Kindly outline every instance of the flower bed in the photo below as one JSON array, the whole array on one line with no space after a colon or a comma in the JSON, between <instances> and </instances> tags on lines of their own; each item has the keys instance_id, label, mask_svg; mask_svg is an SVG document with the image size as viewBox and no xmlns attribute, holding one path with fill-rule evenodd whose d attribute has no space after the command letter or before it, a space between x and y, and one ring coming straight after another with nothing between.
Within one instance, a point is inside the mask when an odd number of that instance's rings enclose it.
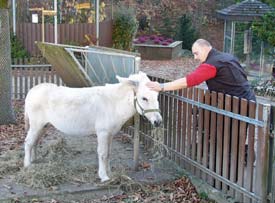
<instances>
[{"instance_id":1,"label":"flower bed","mask_svg":"<svg viewBox=\"0 0 275 203\"><path fill-rule=\"evenodd\" d=\"M133 44L134 46L141 55L142 60L143 59L150 60L167 60L176 58L181 55L180 54L182 47L182 41L174 41L173 39L164 37L162 36L153 35L149 36L141 36L138 38L134 40Z\"/></svg>"},{"instance_id":2,"label":"flower bed","mask_svg":"<svg viewBox=\"0 0 275 203\"><path fill-rule=\"evenodd\" d=\"M163 36L153 35L144 35L142 36L141 36L134 40L134 44L143 44L160 45L167 46L174 42L174 41L172 38L168 38Z\"/></svg>"}]
</instances>

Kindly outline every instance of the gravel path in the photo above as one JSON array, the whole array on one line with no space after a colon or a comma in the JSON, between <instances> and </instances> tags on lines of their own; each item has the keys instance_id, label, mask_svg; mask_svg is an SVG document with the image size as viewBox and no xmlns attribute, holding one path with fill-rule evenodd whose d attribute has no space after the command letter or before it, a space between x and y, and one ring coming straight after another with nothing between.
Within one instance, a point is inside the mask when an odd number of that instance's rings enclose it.
<instances>
[{"instance_id":1,"label":"gravel path","mask_svg":"<svg viewBox=\"0 0 275 203\"><path fill-rule=\"evenodd\" d=\"M199 62L194 60L193 58L186 57L182 57L177 59L171 60L141 60L141 63L140 70L145 72L149 75L163 78L172 80L180 78L184 76L194 70L199 64Z\"/></svg>"}]
</instances>

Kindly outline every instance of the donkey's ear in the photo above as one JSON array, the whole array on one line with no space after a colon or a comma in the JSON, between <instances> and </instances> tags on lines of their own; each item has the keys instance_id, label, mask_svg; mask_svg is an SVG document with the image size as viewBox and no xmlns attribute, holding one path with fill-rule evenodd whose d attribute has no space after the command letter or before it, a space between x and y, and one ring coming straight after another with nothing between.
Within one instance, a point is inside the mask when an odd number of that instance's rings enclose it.
<instances>
[{"instance_id":1,"label":"donkey's ear","mask_svg":"<svg viewBox=\"0 0 275 203\"><path fill-rule=\"evenodd\" d=\"M124 84L134 89L134 91L136 91L139 85L139 81L128 79L122 82L124 83Z\"/></svg>"},{"instance_id":2,"label":"donkey's ear","mask_svg":"<svg viewBox=\"0 0 275 203\"><path fill-rule=\"evenodd\" d=\"M149 81L150 80L145 72L139 71L139 73L138 73L140 77L141 80L145 81Z\"/></svg>"},{"instance_id":3,"label":"donkey's ear","mask_svg":"<svg viewBox=\"0 0 275 203\"><path fill-rule=\"evenodd\" d=\"M122 83L128 80L128 78L121 77L117 75L116 76L117 80L121 83Z\"/></svg>"},{"instance_id":4,"label":"donkey's ear","mask_svg":"<svg viewBox=\"0 0 275 203\"><path fill-rule=\"evenodd\" d=\"M131 79L118 76L115 77L117 78L119 82L132 87L132 88L137 89L138 85L139 87L139 82L135 80L131 80Z\"/></svg>"},{"instance_id":5,"label":"donkey's ear","mask_svg":"<svg viewBox=\"0 0 275 203\"><path fill-rule=\"evenodd\" d=\"M130 83L127 83L135 89L137 89L139 85L139 81L131 80L127 81Z\"/></svg>"},{"instance_id":6,"label":"donkey's ear","mask_svg":"<svg viewBox=\"0 0 275 203\"><path fill-rule=\"evenodd\" d=\"M142 75L147 75L145 72L141 71L139 71L139 74Z\"/></svg>"}]
</instances>

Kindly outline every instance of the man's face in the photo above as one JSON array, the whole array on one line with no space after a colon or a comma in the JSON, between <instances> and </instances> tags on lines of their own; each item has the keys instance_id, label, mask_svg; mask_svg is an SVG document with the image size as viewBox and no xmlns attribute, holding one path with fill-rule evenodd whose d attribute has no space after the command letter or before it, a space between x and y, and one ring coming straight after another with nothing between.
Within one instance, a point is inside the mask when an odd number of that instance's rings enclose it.
<instances>
[{"instance_id":1,"label":"man's face","mask_svg":"<svg viewBox=\"0 0 275 203\"><path fill-rule=\"evenodd\" d=\"M207 47L202 47L201 45L201 47L196 44L194 44L192 48L192 52L194 56L194 59L199 60L202 64L206 59L208 54Z\"/></svg>"}]
</instances>

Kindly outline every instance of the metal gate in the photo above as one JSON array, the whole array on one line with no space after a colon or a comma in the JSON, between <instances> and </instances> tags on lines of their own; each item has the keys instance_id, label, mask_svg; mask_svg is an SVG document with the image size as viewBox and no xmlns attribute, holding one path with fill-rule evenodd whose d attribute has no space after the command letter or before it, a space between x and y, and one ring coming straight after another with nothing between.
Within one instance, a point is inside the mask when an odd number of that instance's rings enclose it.
<instances>
[{"instance_id":1,"label":"metal gate","mask_svg":"<svg viewBox=\"0 0 275 203\"><path fill-rule=\"evenodd\" d=\"M115 49L108 48L96 46L82 47L49 43L44 43L38 42L37 44L43 55L53 67L53 68L62 79L64 83L68 86L75 87L81 87L88 86L101 85L107 83L113 83L117 81L115 75L127 77L131 74L139 72L140 57L138 53L122 51Z\"/></svg>"}]
</instances>

